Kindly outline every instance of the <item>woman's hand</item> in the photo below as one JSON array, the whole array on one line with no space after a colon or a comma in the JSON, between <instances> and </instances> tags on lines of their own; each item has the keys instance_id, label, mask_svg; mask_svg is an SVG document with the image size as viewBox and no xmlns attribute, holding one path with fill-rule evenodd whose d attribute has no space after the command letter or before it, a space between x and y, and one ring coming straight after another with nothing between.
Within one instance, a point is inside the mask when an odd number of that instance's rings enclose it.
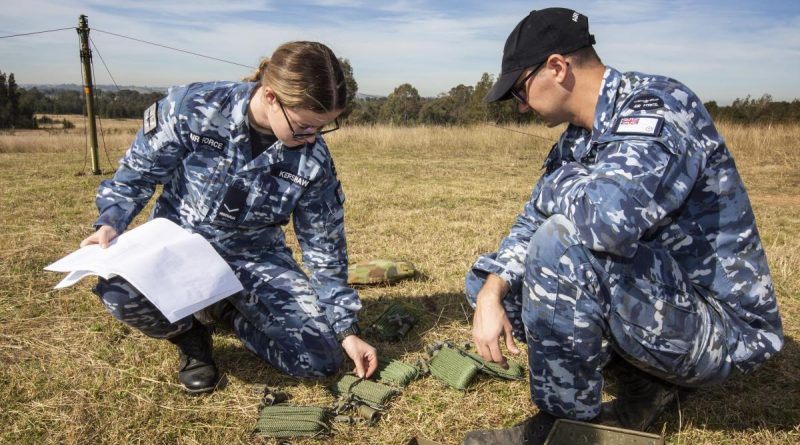
<instances>
[{"instance_id":1,"label":"woman's hand","mask_svg":"<svg viewBox=\"0 0 800 445\"><path fill-rule=\"evenodd\" d=\"M106 225L102 225L96 232L85 239L80 243L80 247L83 247L94 244L99 244L103 248L107 248L110 242L118 236L117 232L113 227Z\"/></svg>"},{"instance_id":2,"label":"woman's hand","mask_svg":"<svg viewBox=\"0 0 800 445\"><path fill-rule=\"evenodd\" d=\"M378 364L377 350L373 347L355 335L349 335L343 340L341 344L346 353L353 361L356 367L354 371L359 378L368 378L377 370Z\"/></svg>"}]
</instances>

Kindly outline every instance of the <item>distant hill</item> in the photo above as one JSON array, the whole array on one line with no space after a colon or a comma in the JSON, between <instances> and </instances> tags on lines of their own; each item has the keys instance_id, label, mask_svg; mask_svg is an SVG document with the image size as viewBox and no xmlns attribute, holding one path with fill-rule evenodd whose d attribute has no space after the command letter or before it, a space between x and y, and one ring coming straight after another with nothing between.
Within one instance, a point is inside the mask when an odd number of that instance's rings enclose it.
<instances>
[{"instance_id":1,"label":"distant hill","mask_svg":"<svg viewBox=\"0 0 800 445\"><path fill-rule=\"evenodd\" d=\"M34 87L42 91L46 90L55 91L82 91L83 87L80 85L71 83L69 84L20 84L21 88L30 89ZM161 93L166 93L168 87L155 87L139 86L125 85L123 86L119 86L119 90L132 90L141 93L150 93L154 92ZM111 91L115 92L118 89L116 85L95 85L95 89L105 91Z\"/></svg>"}]
</instances>

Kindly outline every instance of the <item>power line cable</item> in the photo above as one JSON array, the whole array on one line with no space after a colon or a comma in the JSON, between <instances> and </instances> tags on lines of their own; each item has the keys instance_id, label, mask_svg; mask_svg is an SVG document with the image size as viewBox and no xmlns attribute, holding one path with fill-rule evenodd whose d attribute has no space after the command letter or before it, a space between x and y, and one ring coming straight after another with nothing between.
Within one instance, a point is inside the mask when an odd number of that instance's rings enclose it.
<instances>
[{"instance_id":1,"label":"power line cable","mask_svg":"<svg viewBox=\"0 0 800 445\"><path fill-rule=\"evenodd\" d=\"M164 48L205 58L213 60L231 64L247 68L254 69L257 67L242 64L235 62L206 55L164 45L128 36L123 35L101 30L96 28L92 28L93 31L108 34L119 37Z\"/></svg>"},{"instance_id":2,"label":"power line cable","mask_svg":"<svg viewBox=\"0 0 800 445\"><path fill-rule=\"evenodd\" d=\"M107 72L116 88L118 92L122 90L120 88L119 86L116 82L108 67L103 58L99 50L90 37L89 39L92 46L97 53Z\"/></svg>"},{"instance_id":3,"label":"power line cable","mask_svg":"<svg viewBox=\"0 0 800 445\"><path fill-rule=\"evenodd\" d=\"M33 32L17 34L4 36L0 36L0 39L31 35L47 33L60 31L67 30L74 30L77 28L73 27L69 27L67 28L63 28Z\"/></svg>"},{"instance_id":4,"label":"power line cable","mask_svg":"<svg viewBox=\"0 0 800 445\"><path fill-rule=\"evenodd\" d=\"M95 113L100 131L101 138L104 150L109 166L114 173L114 166L111 162L106 142L104 137L104 133L102 125L102 120L99 115L99 113ZM90 59L92 66L91 73L92 77L92 81L96 87L97 84L95 74L94 64L93 59ZM101 60L102 62L102 56L100 56ZM105 67L105 62L103 62L103 63ZM119 89L118 85L117 87L118 91ZM110 70L109 75L111 76ZM116 82L113 83L116 85ZM94 94L94 91L91 92ZM106 68L108 70L107 65ZM113 75L112 80L113 82ZM98 53L99 56L99 50Z\"/></svg>"},{"instance_id":5,"label":"power line cable","mask_svg":"<svg viewBox=\"0 0 800 445\"><path fill-rule=\"evenodd\" d=\"M495 124L487 123L486 125L494 127L500 129L513 132L522 134L530 136L544 140L548 142L552 142L554 140L551 138L545 137L543 136L525 132L500 126Z\"/></svg>"}]
</instances>

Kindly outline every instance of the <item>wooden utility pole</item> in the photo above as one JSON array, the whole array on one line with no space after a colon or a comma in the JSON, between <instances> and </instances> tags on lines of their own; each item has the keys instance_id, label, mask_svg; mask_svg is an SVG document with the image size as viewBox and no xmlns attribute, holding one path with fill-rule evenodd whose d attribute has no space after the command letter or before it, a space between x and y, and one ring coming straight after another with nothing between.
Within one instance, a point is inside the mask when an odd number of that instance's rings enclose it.
<instances>
[{"instance_id":1,"label":"wooden utility pole","mask_svg":"<svg viewBox=\"0 0 800 445\"><path fill-rule=\"evenodd\" d=\"M88 121L87 123L91 146L91 151L92 173L96 175L102 174L99 166L98 147L94 107L94 94L91 61L92 55L89 43L89 33L88 20L86 15L79 16L79 27L76 29L80 37L80 55L83 69L84 87L84 91Z\"/></svg>"}]
</instances>

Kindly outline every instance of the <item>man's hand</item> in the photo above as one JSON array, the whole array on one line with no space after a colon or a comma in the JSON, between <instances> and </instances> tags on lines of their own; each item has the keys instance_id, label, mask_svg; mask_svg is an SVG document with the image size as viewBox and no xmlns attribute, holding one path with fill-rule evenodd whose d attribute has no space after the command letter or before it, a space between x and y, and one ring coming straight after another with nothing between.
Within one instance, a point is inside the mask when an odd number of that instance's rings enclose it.
<instances>
[{"instance_id":1,"label":"man's hand","mask_svg":"<svg viewBox=\"0 0 800 445\"><path fill-rule=\"evenodd\" d=\"M486 282L479 292L476 298L477 302L473 319L472 335L478 354L485 359L494 362L507 369L508 365L499 347L499 337L504 335L508 351L515 355L520 352L515 343L512 333L512 327L502 305L502 299L508 291L508 286L501 278L490 274L487 278Z\"/></svg>"},{"instance_id":2,"label":"man's hand","mask_svg":"<svg viewBox=\"0 0 800 445\"><path fill-rule=\"evenodd\" d=\"M80 247L83 247L94 244L99 244L103 248L107 248L110 242L118 236L117 232L113 227L106 225L102 225L96 232L85 239L80 243Z\"/></svg>"},{"instance_id":3,"label":"man's hand","mask_svg":"<svg viewBox=\"0 0 800 445\"><path fill-rule=\"evenodd\" d=\"M359 378L368 378L377 370L378 362L377 350L373 347L355 335L349 335L341 343L343 348L347 354L353 361L356 367L354 371Z\"/></svg>"}]
</instances>

